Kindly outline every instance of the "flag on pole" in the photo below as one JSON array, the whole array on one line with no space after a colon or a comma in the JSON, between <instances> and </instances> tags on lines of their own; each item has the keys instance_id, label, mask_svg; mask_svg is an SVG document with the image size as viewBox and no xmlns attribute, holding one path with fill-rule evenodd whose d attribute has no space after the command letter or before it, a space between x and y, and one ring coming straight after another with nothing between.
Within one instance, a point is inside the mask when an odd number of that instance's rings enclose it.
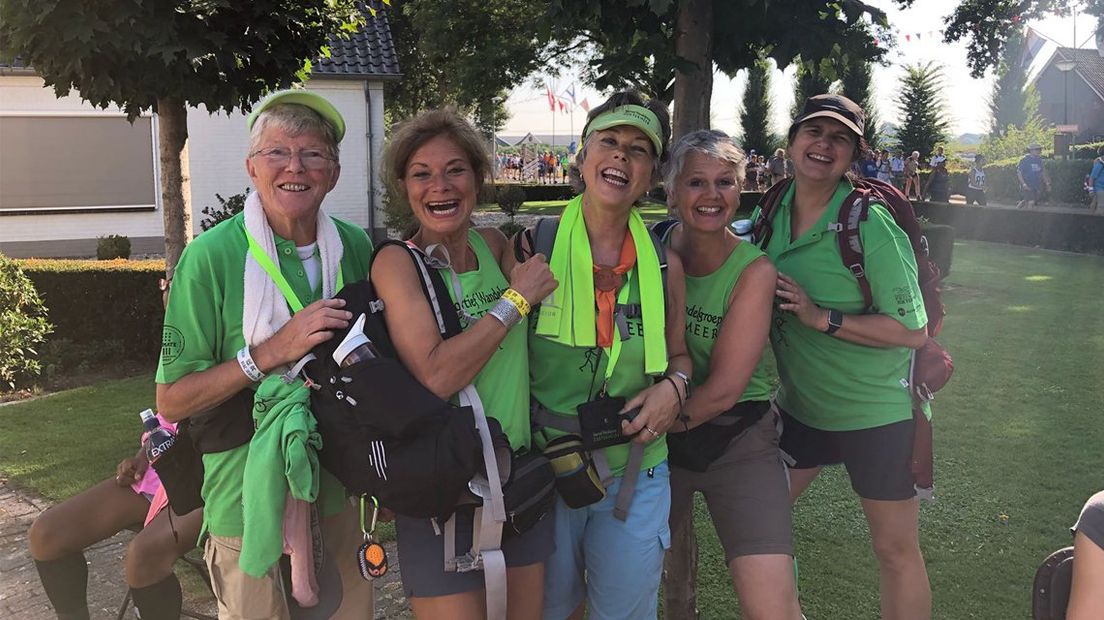
<instances>
[{"instance_id":1,"label":"flag on pole","mask_svg":"<svg viewBox=\"0 0 1104 620\"><path fill-rule=\"evenodd\" d=\"M551 111L555 112L556 108L556 99L550 87L546 84L546 93L550 107Z\"/></svg>"},{"instance_id":2,"label":"flag on pole","mask_svg":"<svg viewBox=\"0 0 1104 620\"><path fill-rule=\"evenodd\" d=\"M561 113L567 113L566 105L565 102L561 99L557 101Z\"/></svg>"},{"instance_id":3,"label":"flag on pole","mask_svg":"<svg viewBox=\"0 0 1104 620\"><path fill-rule=\"evenodd\" d=\"M579 106L583 108L585 112L589 113L590 109L590 107L587 98L585 98L580 102Z\"/></svg>"},{"instance_id":4,"label":"flag on pole","mask_svg":"<svg viewBox=\"0 0 1104 620\"><path fill-rule=\"evenodd\" d=\"M573 106L576 104L575 89L574 82L565 90L565 94L566 94L570 100Z\"/></svg>"},{"instance_id":5,"label":"flag on pole","mask_svg":"<svg viewBox=\"0 0 1104 620\"><path fill-rule=\"evenodd\" d=\"M1021 59L1020 63L1021 67L1028 67L1041 50L1045 43L1045 39L1036 32L1032 28L1028 27L1026 31Z\"/></svg>"}]
</instances>

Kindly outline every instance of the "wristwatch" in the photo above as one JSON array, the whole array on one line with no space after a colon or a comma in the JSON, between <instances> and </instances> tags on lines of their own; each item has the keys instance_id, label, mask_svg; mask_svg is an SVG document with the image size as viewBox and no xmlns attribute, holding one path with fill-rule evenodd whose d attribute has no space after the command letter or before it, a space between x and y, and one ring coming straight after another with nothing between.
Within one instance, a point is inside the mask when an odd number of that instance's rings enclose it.
<instances>
[{"instance_id":1,"label":"wristwatch","mask_svg":"<svg viewBox=\"0 0 1104 620\"><path fill-rule=\"evenodd\" d=\"M827 334L834 334L842 325L844 315L840 310L834 309L828 309L828 326L823 332Z\"/></svg>"}]
</instances>

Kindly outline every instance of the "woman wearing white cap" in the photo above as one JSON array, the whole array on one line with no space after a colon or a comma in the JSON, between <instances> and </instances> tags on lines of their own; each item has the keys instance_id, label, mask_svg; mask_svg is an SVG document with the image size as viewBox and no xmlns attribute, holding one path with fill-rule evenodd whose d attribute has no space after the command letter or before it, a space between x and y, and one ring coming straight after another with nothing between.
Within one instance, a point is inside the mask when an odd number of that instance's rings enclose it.
<instances>
[{"instance_id":1,"label":"woman wearing white cap","mask_svg":"<svg viewBox=\"0 0 1104 620\"><path fill-rule=\"evenodd\" d=\"M569 202L559 220L545 220L519 238L519 254L545 253L559 287L531 313L529 344L531 388L535 421L545 428L537 439L580 467L564 474L587 470L591 458L597 462L595 475L573 478L581 486L558 486L561 496L554 510L556 550L546 564L544 617L554 620L582 616L584 605L591 619L655 618L664 549L669 546L670 489L665 434L688 396L691 365L684 341L684 286L681 262L670 252L664 274L657 241L644 224L635 205L656 182L669 133L667 109L661 102L644 100L637 92L620 92L590 112L571 177L581 194ZM634 411L632 419L618 419L618 414Z\"/></svg>"},{"instance_id":2,"label":"woman wearing white cap","mask_svg":"<svg viewBox=\"0 0 1104 620\"><path fill-rule=\"evenodd\" d=\"M325 215L321 210L323 198L334 188L340 175L339 144L345 132L345 122L333 105L321 96L300 89L270 94L249 116L250 143L245 165L255 187L242 212L201 235L185 249L176 270L167 305L162 352L156 377L158 410L168 421L190 421L192 438L203 457L205 554L222 618L289 618L289 612L278 560L283 549L285 491L268 492L271 466L282 455L254 450L254 420L289 396L279 374L318 344L332 337L332 330L347 326L351 317L341 300L331 299L343 283L365 279L372 247L363 229ZM325 550L318 574L305 575L293 569L291 595L303 607L315 606L319 617L371 617L372 583L361 580L354 563L359 536L354 513L339 482L325 471L297 472L314 481L315 502L303 509L320 513ZM259 481L251 464L264 463ZM254 412L254 399L265 404Z\"/></svg>"}]
</instances>

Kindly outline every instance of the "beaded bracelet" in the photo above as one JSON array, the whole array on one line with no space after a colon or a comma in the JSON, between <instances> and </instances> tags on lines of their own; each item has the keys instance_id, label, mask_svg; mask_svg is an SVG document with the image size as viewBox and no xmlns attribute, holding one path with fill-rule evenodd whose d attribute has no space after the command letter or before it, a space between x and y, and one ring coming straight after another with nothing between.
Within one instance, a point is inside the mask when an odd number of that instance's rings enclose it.
<instances>
[{"instance_id":1,"label":"beaded bracelet","mask_svg":"<svg viewBox=\"0 0 1104 620\"><path fill-rule=\"evenodd\" d=\"M252 382L258 382L263 380L266 376L259 368L256 364L251 355L248 344L237 352L237 360L242 371Z\"/></svg>"},{"instance_id":2,"label":"beaded bracelet","mask_svg":"<svg viewBox=\"0 0 1104 620\"><path fill-rule=\"evenodd\" d=\"M516 308L522 317L526 316L531 312L531 307L527 300L518 292L515 289L509 288L502 293L501 298L511 302Z\"/></svg>"}]
</instances>

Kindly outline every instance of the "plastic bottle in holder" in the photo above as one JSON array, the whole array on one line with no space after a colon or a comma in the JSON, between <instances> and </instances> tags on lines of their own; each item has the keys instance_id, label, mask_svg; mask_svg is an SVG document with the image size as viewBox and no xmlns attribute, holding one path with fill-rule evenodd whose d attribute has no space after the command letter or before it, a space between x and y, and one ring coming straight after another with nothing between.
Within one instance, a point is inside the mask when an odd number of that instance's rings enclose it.
<instances>
[{"instance_id":1,"label":"plastic bottle in holder","mask_svg":"<svg viewBox=\"0 0 1104 620\"><path fill-rule=\"evenodd\" d=\"M176 438L176 434L165 427L161 426L154 412L149 408L140 413L141 418L147 435L144 443L144 447L148 461L152 464L174 445Z\"/></svg>"},{"instance_id":2,"label":"plastic bottle in holder","mask_svg":"<svg viewBox=\"0 0 1104 620\"><path fill-rule=\"evenodd\" d=\"M753 222L749 219L741 219L733 222L731 226L738 237L745 241L751 241L751 233Z\"/></svg>"},{"instance_id":3,"label":"plastic bottle in holder","mask_svg":"<svg viewBox=\"0 0 1104 620\"><path fill-rule=\"evenodd\" d=\"M372 342L363 332L366 316L362 313L333 353L333 359L340 367L345 368L362 361L381 357L380 353Z\"/></svg>"}]
</instances>

